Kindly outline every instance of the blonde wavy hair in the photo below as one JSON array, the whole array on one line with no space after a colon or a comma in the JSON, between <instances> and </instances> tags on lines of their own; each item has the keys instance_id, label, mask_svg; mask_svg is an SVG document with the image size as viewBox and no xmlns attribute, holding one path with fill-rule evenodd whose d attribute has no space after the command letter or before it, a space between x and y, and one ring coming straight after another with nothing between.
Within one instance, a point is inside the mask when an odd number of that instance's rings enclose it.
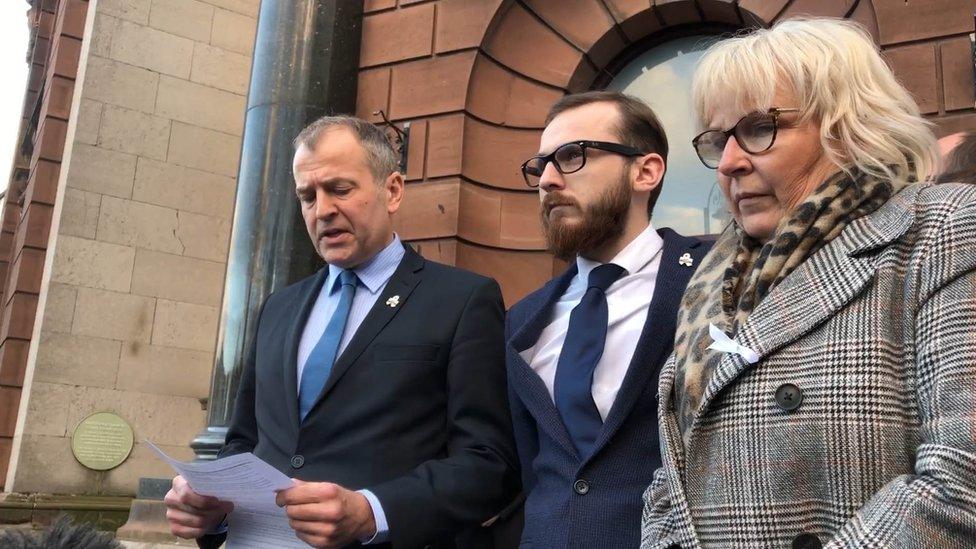
<instances>
[{"instance_id":1,"label":"blonde wavy hair","mask_svg":"<svg viewBox=\"0 0 976 549\"><path fill-rule=\"evenodd\" d=\"M819 120L821 141L828 158L848 173L857 170L879 177L924 180L936 171L935 138L928 122L920 114L917 104L882 59L870 35L859 25L851 21L829 18L797 18L782 21L771 27L721 41L710 47L701 60L693 79L693 99L700 127L705 127L717 112L732 109L743 114L773 107L795 107L800 109L800 120ZM777 89L793 93L797 105L771 105Z\"/></svg>"}]
</instances>

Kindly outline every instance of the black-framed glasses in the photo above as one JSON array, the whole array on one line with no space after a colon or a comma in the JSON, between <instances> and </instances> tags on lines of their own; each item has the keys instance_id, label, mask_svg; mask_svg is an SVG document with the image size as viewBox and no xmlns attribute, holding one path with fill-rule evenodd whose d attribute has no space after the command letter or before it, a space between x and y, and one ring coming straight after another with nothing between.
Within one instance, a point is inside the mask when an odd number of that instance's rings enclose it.
<instances>
[{"instance_id":1,"label":"black-framed glasses","mask_svg":"<svg viewBox=\"0 0 976 549\"><path fill-rule=\"evenodd\" d=\"M779 117L782 113L799 112L798 108L780 108L774 107L765 112L756 112L745 115L730 130L708 130L693 138L692 143L700 160L706 167L714 169L718 167L727 142L730 137L734 137L741 148L750 154L758 154L771 148L775 140L779 124Z\"/></svg>"},{"instance_id":2,"label":"black-framed glasses","mask_svg":"<svg viewBox=\"0 0 976 549\"><path fill-rule=\"evenodd\" d=\"M628 146L616 143L598 141L580 140L566 143L559 146L552 152L546 155L538 155L531 158L522 164L521 168L526 184L531 187L538 187L540 178L548 163L552 162L560 174L569 174L578 171L586 165L586 150L590 148L601 150L629 157L642 156L646 154Z\"/></svg>"}]
</instances>

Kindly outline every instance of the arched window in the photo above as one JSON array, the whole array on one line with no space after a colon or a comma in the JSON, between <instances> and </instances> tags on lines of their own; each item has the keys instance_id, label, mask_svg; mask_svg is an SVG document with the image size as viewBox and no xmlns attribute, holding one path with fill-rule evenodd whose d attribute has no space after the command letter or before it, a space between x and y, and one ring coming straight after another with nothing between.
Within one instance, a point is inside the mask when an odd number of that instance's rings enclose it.
<instances>
[{"instance_id":1,"label":"arched window","mask_svg":"<svg viewBox=\"0 0 976 549\"><path fill-rule=\"evenodd\" d=\"M665 128L669 145L668 165L662 191L651 219L655 227L670 227L682 234L689 235L715 234L721 231L730 219L716 180L716 171L702 166L690 142L698 132L690 94L692 74L705 49L719 39L714 36L697 35L674 39L646 51L624 66L606 88L641 98L651 106Z\"/></svg>"}]
</instances>

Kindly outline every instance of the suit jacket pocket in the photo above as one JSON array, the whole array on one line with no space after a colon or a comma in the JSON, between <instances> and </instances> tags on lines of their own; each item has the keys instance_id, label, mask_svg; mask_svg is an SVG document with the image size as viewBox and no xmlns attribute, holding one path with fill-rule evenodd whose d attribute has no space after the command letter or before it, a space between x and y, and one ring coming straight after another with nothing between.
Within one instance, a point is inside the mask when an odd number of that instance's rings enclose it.
<instances>
[{"instance_id":1,"label":"suit jacket pocket","mask_svg":"<svg viewBox=\"0 0 976 549\"><path fill-rule=\"evenodd\" d=\"M440 346L419 344L415 345L393 345L379 344L374 347L373 354L375 362L394 361L400 362L407 361L432 361L436 360Z\"/></svg>"}]
</instances>

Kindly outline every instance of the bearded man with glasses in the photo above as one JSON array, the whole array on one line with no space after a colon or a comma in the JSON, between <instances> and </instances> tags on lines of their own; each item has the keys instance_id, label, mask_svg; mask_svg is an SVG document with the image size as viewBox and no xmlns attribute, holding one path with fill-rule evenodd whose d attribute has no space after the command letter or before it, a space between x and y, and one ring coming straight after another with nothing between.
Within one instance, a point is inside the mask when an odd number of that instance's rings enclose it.
<instances>
[{"instance_id":1,"label":"bearded man with glasses","mask_svg":"<svg viewBox=\"0 0 976 549\"><path fill-rule=\"evenodd\" d=\"M649 222L665 174L668 146L665 134L651 108L638 100L615 92L592 92L564 97L550 109L538 154L521 166L527 184L540 190L542 226L552 253L571 262L568 270L515 305L508 314L506 334L510 401L526 499L522 547L592 548L597 547L637 547L640 537L641 494L661 461L658 446L656 391L659 368L672 350L678 304L686 284L710 245L667 229L657 230Z\"/></svg>"}]
</instances>

